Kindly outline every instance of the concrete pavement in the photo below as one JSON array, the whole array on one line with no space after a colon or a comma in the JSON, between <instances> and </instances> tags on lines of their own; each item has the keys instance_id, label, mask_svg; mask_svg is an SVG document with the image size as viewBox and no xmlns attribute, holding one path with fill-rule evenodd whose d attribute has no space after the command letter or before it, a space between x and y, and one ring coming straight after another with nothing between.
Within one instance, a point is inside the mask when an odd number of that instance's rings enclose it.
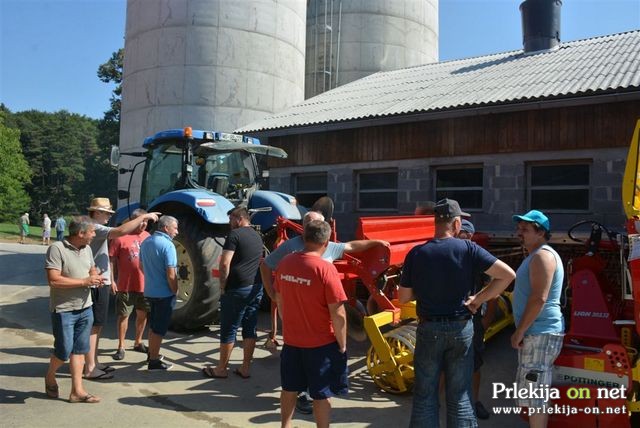
<instances>
[{"instance_id":1,"label":"concrete pavement","mask_svg":"<svg viewBox=\"0 0 640 428\"><path fill-rule=\"evenodd\" d=\"M256 350L251 379L245 380L231 373L228 379L205 379L200 372L203 365L217 361L218 331L216 326L197 334L180 334L170 332L163 345L162 353L176 365L168 372L162 373L146 371L145 356L128 349L124 361L114 361L111 357L117 345L114 323L115 316L111 318L101 343L100 361L116 367L114 379L102 381L85 381L87 390L102 397L102 404L67 404L71 380L66 365L59 374L60 400L46 398L43 378L48 362L48 351L52 346L48 308L48 289L44 272L44 246L0 243L0 397L0 424L5 427L58 427L79 426L108 427L125 425L164 427L186 426L195 427L214 427L279 426L279 358L261 347ZM412 395L392 395L378 389L369 376L366 367L367 343L353 342L349 343L350 391L348 396L332 400L334 426L355 427L373 427L408 426ZM486 407L513 405L507 401L490 399L491 381L511 383L515 372L515 352L508 347L509 332L504 332L488 344L481 397ZM527 426L518 417L493 415L488 421L480 421L480 427L514 427ZM300 427L314 427L312 416L296 414L294 424ZM261 314L259 343L265 342L268 325L267 314ZM232 369L240 364L243 350L238 346L233 353L230 365ZM132 323L128 332L130 338L133 330Z\"/></svg>"}]
</instances>

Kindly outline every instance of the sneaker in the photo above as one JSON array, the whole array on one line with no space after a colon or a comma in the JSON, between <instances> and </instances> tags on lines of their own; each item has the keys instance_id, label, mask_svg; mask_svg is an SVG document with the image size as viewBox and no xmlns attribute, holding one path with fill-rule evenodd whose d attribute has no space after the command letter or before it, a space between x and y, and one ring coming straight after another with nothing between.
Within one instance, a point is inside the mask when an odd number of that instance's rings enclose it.
<instances>
[{"instance_id":1,"label":"sneaker","mask_svg":"<svg viewBox=\"0 0 640 428\"><path fill-rule=\"evenodd\" d=\"M313 401L306 392L303 392L298 395L296 403L296 408L300 413L305 414L313 414L313 407L312 405Z\"/></svg>"},{"instance_id":2,"label":"sneaker","mask_svg":"<svg viewBox=\"0 0 640 428\"><path fill-rule=\"evenodd\" d=\"M475 409L477 418L480 419L484 420L489 419L490 415L490 414L479 400L475 404Z\"/></svg>"},{"instance_id":3,"label":"sneaker","mask_svg":"<svg viewBox=\"0 0 640 428\"><path fill-rule=\"evenodd\" d=\"M153 360L149 361L148 366L148 370L166 370L164 371L171 369L173 366L173 364L164 362L159 359L157 360Z\"/></svg>"},{"instance_id":4,"label":"sneaker","mask_svg":"<svg viewBox=\"0 0 640 428\"><path fill-rule=\"evenodd\" d=\"M158 360L162 361L163 359L164 361L164 355L160 354L159 353ZM150 358L149 354L147 352L147 357L146 361L149 362L151 361Z\"/></svg>"},{"instance_id":5,"label":"sneaker","mask_svg":"<svg viewBox=\"0 0 640 428\"><path fill-rule=\"evenodd\" d=\"M111 357L115 360L120 360L124 359L125 354L125 350L121 348L118 348L114 355Z\"/></svg>"},{"instance_id":6,"label":"sneaker","mask_svg":"<svg viewBox=\"0 0 640 428\"><path fill-rule=\"evenodd\" d=\"M144 343L140 343L136 345L133 348L134 351L142 353L148 353L148 349L147 346L144 345Z\"/></svg>"}]
</instances>

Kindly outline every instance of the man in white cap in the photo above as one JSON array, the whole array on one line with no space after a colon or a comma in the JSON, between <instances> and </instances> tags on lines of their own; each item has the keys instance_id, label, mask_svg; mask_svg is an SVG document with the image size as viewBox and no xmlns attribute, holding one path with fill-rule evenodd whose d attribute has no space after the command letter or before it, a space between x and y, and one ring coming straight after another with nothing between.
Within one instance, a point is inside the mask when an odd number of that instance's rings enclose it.
<instances>
[{"instance_id":1,"label":"man in white cap","mask_svg":"<svg viewBox=\"0 0 640 428\"><path fill-rule=\"evenodd\" d=\"M97 360L97 353L102 327L106 321L108 310L110 288L114 295L117 290L110 268L107 240L119 237L129 234L137 230L141 223L145 221L157 221L160 213L153 212L144 214L115 228L105 226L114 212L108 198L93 198L90 205L87 209L90 217L95 224L95 237L90 244L94 257L95 264L98 271L103 277L105 286L100 288L92 288L91 292L92 296L94 320L90 338L90 350L85 357L84 378L92 380L110 379L114 376L110 373L115 369L106 365L100 365Z\"/></svg>"},{"instance_id":2,"label":"man in white cap","mask_svg":"<svg viewBox=\"0 0 640 428\"><path fill-rule=\"evenodd\" d=\"M519 388L527 388L530 384L534 389L551 384L553 363L561 350L564 334L564 321L560 307L560 299L564 275L563 264L557 252L547 244L550 237L550 222L546 215L537 210L532 210L523 215L514 215L513 219L517 224L516 234L527 251L528 255L517 270L513 298L513 306L516 329L511 338L511 346L518 350L518 367L516 379ZM544 410L546 400L534 398L517 400L517 404L522 407L534 408L539 410L529 416L529 422L531 427L547 427L548 415Z\"/></svg>"}]
</instances>

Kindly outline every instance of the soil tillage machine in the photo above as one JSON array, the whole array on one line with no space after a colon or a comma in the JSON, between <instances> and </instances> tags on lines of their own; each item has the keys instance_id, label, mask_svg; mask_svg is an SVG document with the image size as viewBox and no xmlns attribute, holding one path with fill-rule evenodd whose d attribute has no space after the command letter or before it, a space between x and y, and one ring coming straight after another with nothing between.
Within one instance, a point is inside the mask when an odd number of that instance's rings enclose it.
<instances>
[{"instance_id":1,"label":"soil tillage machine","mask_svg":"<svg viewBox=\"0 0 640 428\"><path fill-rule=\"evenodd\" d=\"M579 222L569 230L569 238L579 241L574 235L574 230L584 224L591 227L589 238L583 241L585 245L585 254L571 260L568 265L568 279L567 298L569 313L566 318L568 325L562 350L554 365L553 386L560 391L560 399L554 400L554 404L574 410L568 414L555 414L550 416L548 427L556 428L579 425L585 427L629 427L640 426L640 368L638 364L638 351L640 344L640 161L638 142L640 119L636 126L627 160L623 184L623 203L627 218L626 229L627 234L613 232L598 222L589 221Z\"/></svg>"},{"instance_id":2,"label":"soil tillage machine","mask_svg":"<svg viewBox=\"0 0 640 428\"><path fill-rule=\"evenodd\" d=\"M400 305L397 295L402 267L407 254L412 248L433 238L435 230L434 216L415 216L360 217L355 238L359 240L384 240L390 243L389 247L378 246L359 253L345 254L343 259L334 261L349 301L347 307L349 337L362 342L368 338L371 344L367 354L367 368L377 386L388 392L395 393L407 392L412 388L414 380L413 360L416 337L417 318L415 302ZM495 320L487 330L486 339L512 323L513 319L509 298L510 292L499 297ZM293 234L300 234L303 228L298 224L283 218L277 218L278 243L287 239ZM334 205L329 198L323 197L310 209L322 212L332 226L333 234L331 240L336 242L335 223L331 218Z\"/></svg>"}]
</instances>

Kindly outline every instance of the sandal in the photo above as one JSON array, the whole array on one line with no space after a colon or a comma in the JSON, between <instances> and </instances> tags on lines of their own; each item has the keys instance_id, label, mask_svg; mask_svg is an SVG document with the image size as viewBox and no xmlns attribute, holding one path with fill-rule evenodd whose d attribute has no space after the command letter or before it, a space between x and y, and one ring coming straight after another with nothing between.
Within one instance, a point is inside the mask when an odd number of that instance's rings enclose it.
<instances>
[{"instance_id":1,"label":"sandal","mask_svg":"<svg viewBox=\"0 0 640 428\"><path fill-rule=\"evenodd\" d=\"M58 384L48 385L45 379L45 391L46 395L50 398L59 398L59 389Z\"/></svg>"},{"instance_id":2,"label":"sandal","mask_svg":"<svg viewBox=\"0 0 640 428\"><path fill-rule=\"evenodd\" d=\"M227 375L217 375L213 367L205 367L201 370L204 376L210 378L225 379L229 376Z\"/></svg>"},{"instance_id":3,"label":"sandal","mask_svg":"<svg viewBox=\"0 0 640 428\"><path fill-rule=\"evenodd\" d=\"M113 374L107 372L99 369L95 368L92 372L86 375L84 375L84 378L90 380L105 380L114 378Z\"/></svg>"},{"instance_id":4,"label":"sandal","mask_svg":"<svg viewBox=\"0 0 640 428\"><path fill-rule=\"evenodd\" d=\"M276 350L280 345L279 341L277 340L273 331L269 332L268 337L266 340L265 345L264 345L266 349L271 350Z\"/></svg>"},{"instance_id":5,"label":"sandal","mask_svg":"<svg viewBox=\"0 0 640 428\"><path fill-rule=\"evenodd\" d=\"M116 369L113 367L105 364L99 363L96 367L97 369L105 372L106 373L110 373L115 371Z\"/></svg>"},{"instance_id":6,"label":"sandal","mask_svg":"<svg viewBox=\"0 0 640 428\"><path fill-rule=\"evenodd\" d=\"M102 400L100 398L91 394L87 394L86 396L82 397L75 397L71 394L69 398L69 403L87 403L91 404L98 403Z\"/></svg>"}]
</instances>

